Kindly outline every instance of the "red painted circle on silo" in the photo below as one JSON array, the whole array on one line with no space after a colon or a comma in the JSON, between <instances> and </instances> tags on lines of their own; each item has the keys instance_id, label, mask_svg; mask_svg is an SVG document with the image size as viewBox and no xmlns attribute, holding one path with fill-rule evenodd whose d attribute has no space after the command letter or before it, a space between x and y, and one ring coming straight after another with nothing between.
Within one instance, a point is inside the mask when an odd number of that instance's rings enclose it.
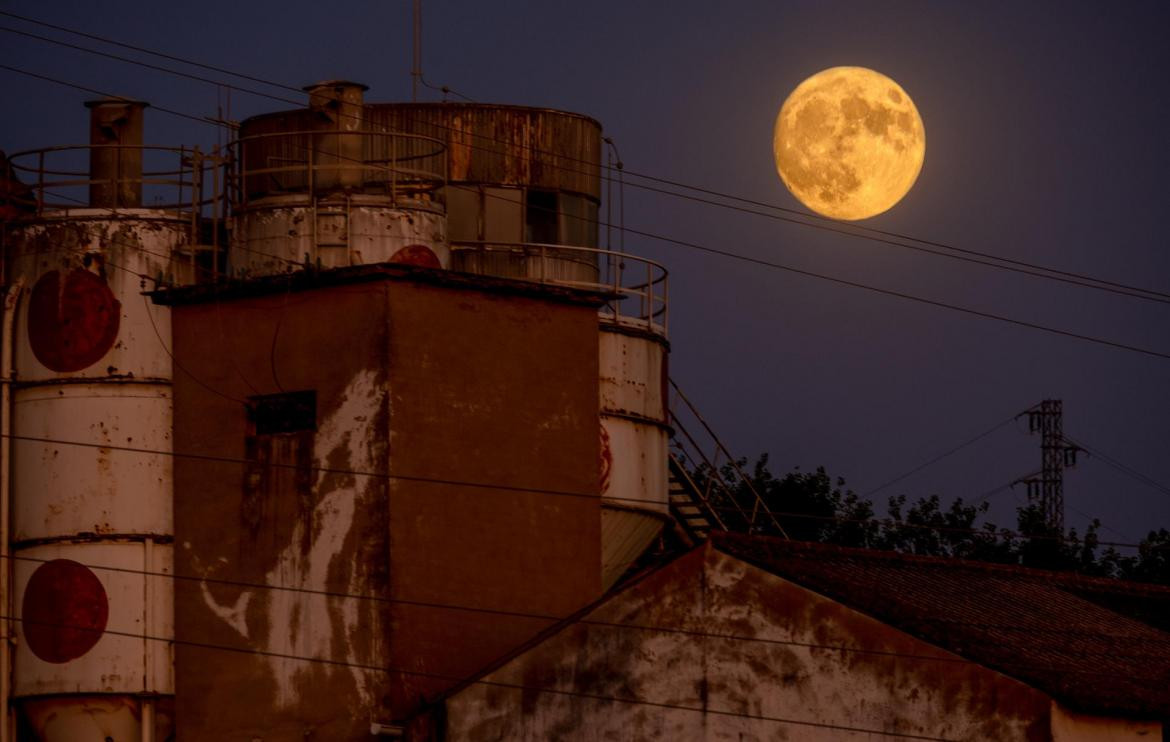
<instances>
[{"instance_id":1,"label":"red painted circle on silo","mask_svg":"<svg viewBox=\"0 0 1170 742\"><path fill-rule=\"evenodd\" d=\"M66 559L55 559L42 564L32 575L24 591L21 616L21 622L26 641L32 652L42 660L52 663L64 663L85 655L99 641L107 625L109 606L106 592L101 582L94 573L82 564Z\"/></svg>"},{"instance_id":2,"label":"red painted circle on silo","mask_svg":"<svg viewBox=\"0 0 1170 742\"><path fill-rule=\"evenodd\" d=\"M610 475L612 468L613 457L610 442L610 438L608 433L604 426L600 426L600 431L600 491L603 495L608 491L610 484Z\"/></svg>"},{"instance_id":3,"label":"red painted circle on silo","mask_svg":"<svg viewBox=\"0 0 1170 742\"><path fill-rule=\"evenodd\" d=\"M391 263L410 265L422 267L440 269L441 265L439 258L431 249L423 245L416 244L407 246L397 251L390 259Z\"/></svg>"},{"instance_id":4,"label":"red painted circle on silo","mask_svg":"<svg viewBox=\"0 0 1170 742\"><path fill-rule=\"evenodd\" d=\"M49 271L36 282L30 298L28 327L30 344L37 359L49 369L60 372L75 372L91 366L105 355L117 339L120 321L120 304L102 278L86 270L76 269L63 276L59 271Z\"/></svg>"}]
</instances>

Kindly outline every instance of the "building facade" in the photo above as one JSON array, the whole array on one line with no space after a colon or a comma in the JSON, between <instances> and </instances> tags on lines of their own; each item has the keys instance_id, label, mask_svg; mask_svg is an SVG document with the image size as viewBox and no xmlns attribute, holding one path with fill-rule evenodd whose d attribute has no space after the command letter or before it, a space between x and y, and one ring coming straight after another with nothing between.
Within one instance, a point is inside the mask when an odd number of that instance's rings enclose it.
<instances>
[{"instance_id":1,"label":"building facade","mask_svg":"<svg viewBox=\"0 0 1170 742\"><path fill-rule=\"evenodd\" d=\"M510 105L367 103L363 85L336 80L307 87L307 106L248 118L224 151L142 146L145 104L118 99L91 103L89 145L14 154L3 190L4 329L0 354L0 603L0 739L36 742L574 739L862 739L1125 741L1165 739L1170 711L1170 598L1166 592L1048 575L720 535L719 530L752 530L768 509L712 493L736 468L734 456L706 460L669 406L667 274L660 264L599 245L603 183L601 124L580 114Z\"/></svg>"}]
</instances>

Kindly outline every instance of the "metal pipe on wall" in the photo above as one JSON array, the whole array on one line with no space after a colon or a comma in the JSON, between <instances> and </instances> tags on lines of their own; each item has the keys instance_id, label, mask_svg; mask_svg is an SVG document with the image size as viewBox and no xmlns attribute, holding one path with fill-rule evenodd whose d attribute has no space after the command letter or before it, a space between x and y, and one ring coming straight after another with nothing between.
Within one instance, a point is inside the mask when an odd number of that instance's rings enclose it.
<instances>
[{"instance_id":1,"label":"metal pipe on wall","mask_svg":"<svg viewBox=\"0 0 1170 742\"><path fill-rule=\"evenodd\" d=\"M157 688L157 680L154 676L154 639L149 636L150 628L155 625L154 607L152 598L153 574L156 568L153 551L154 541L153 536L147 536L143 541L144 586L143 605L144 622L147 629L143 638L144 676L148 688ZM155 734L155 697L144 694L141 698L141 731L140 742L154 742Z\"/></svg>"},{"instance_id":2,"label":"metal pipe on wall","mask_svg":"<svg viewBox=\"0 0 1170 742\"><path fill-rule=\"evenodd\" d=\"M0 435L4 436L0 442L0 563L0 606L6 616L12 615L11 578L12 569L9 544L10 536L11 408L11 386L14 376L14 321L16 310L25 282L19 277L9 288L4 306L3 333L0 352L0 386ZM0 618L0 742L10 742L16 738L10 710L11 684L11 630L9 618Z\"/></svg>"}]
</instances>

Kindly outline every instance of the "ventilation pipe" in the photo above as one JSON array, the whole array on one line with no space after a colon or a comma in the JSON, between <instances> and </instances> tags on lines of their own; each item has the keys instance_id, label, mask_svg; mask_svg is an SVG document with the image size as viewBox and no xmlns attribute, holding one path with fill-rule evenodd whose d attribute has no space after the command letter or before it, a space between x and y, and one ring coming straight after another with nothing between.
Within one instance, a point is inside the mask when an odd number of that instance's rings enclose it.
<instances>
[{"instance_id":1,"label":"ventilation pipe","mask_svg":"<svg viewBox=\"0 0 1170 742\"><path fill-rule=\"evenodd\" d=\"M143 112L148 103L123 99L103 99L87 102L86 106L90 109L90 206L104 208L133 208L142 206L143 140Z\"/></svg>"},{"instance_id":2,"label":"ventilation pipe","mask_svg":"<svg viewBox=\"0 0 1170 742\"><path fill-rule=\"evenodd\" d=\"M315 166L312 175L314 191L319 192L340 189L358 189L364 184L364 143L362 134L364 115L364 93L369 87L359 83L336 80L314 84L304 88L309 95L309 107L316 114L313 119L313 151L309 159Z\"/></svg>"}]
</instances>

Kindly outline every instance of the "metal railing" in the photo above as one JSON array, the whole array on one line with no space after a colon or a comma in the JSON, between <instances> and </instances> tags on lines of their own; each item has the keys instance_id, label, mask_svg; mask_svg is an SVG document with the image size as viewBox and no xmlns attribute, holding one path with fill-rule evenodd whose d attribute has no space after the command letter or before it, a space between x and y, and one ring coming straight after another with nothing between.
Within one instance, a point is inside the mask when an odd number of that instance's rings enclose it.
<instances>
[{"instance_id":1,"label":"metal railing","mask_svg":"<svg viewBox=\"0 0 1170 742\"><path fill-rule=\"evenodd\" d=\"M687 483L697 501L695 505L704 511L713 524L724 529L748 533L787 536L778 519L770 510L748 476L674 380L670 379L669 384L673 393L669 409L674 435L671 440L671 459L689 479Z\"/></svg>"},{"instance_id":2,"label":"metal railing","mask_svg":"<svg viewBox=\"0 0 1170 742\"><path fill-rule=\"evenodd\" d=\"M196 215L213 202L215 194L205 195L205 183L216 166L199 148L134 145L69 145L22 151L8 156L12 171L22 186L12 190L8 196L14 205L37 216L69 209L90 208L143 208L164 211L186 218ZM96 178L91 175L91 162L95 155L108 155L112 152L118 158L125 154L138 158L137 174L118 172L112 177ZM136 203L128 202L116 195L111 203L92 203L91 193L104 190L115 194L128 186Z\"/></svg>"},{"instance_id":3,"label":"metal railing","mask_svg":"<svg viewBox=\"0 0 1170 742\"><path fill-rule=\"evenodd\" d=\"M600 248L555 244L484 241L452 241L451 246L453 269L465 272L523 279L540 283L612 293L616 297L605 304L599 313L602 320L629 327L642 329L665 336L668 329L668 273L665 267L653 260Z\"/></svg>"},{"instance_id":4,"label":"metal railing","mask_svg":"<svg viewBox=\"0 0 1170 742\"><path fill-rule=\"evenodd\" d=\"M236 163L232 181L232 202L235 207L246 207L251 201L268 196L300 193L311 194L334 189L388 196L394 204L414 204L439 200L447 178L447 147L442 141L426 136L398 132L301 130L258 133L242 137L231 144Z\"/></svg>"}]
</instances>

